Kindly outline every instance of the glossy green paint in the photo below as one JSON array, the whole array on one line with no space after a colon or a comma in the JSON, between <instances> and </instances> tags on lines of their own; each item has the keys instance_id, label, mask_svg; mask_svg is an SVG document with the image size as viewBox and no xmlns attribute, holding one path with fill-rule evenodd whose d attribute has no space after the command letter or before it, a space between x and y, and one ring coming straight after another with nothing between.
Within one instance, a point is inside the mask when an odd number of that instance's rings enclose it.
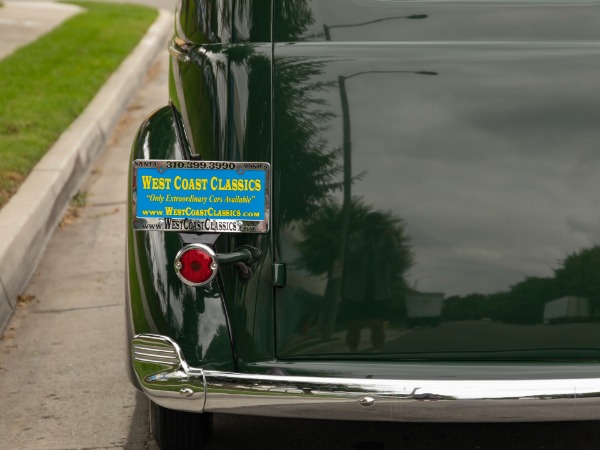
<instances>
[{"instance_id":1,"label":"glossy green paint","mask_svg":"<svg viewBox=\"0 0 600 450\"><path fill-rule=\"evenodd\" d=\"M182 121L184 134L189 145L191 157L210 160L271 162L271 86L270 1L237 1L227 2L192 2L182 1L176 13L175 34L190 61L171 59L170 98ZM267 360L275 358L274 350L273 287L271 273L271 234L223 234L216 239L215 247L218 252L230 252L243 245L249 245L260 250L264 257L251 265L252 277L244 279L235 265L220 267L219 278L231 326L232 346L236 362Z\"/></svg>"},{"instance_id":2,"label":"glossy green paint","mask_svg":"<svg viewBox=\"0 0 600 450\"><path fill-rule=\"evenodd\" d=\"M234 370L229 326L222 297L216 281L204 287L194 288L183 284L176 275L173 266L176 254L185 244L195 239L187 234L140 231L134 231L130 225L128 231L127 265L128 273L128 305L130 336L141 333L154 333L164 335L176 340L181 347L187 361L191 364L222 370ZM172 106L167 106L158 110L142 124L134 142L131 161L138 159L182 159L186 157L180 134L181 129ZM132 224L131 191L128 200L128 224Z\"/></svg>"},{"instance_id":3,"label":"glossy green paint","mask_svg":"<svg viewBox=\"0 0 600 450\"><path fill-rule=\"evenodd\" d=\"M367 43L398 42L441 43L464 42L483 43L487 42L586 41L598 41L598 0L444 0L436 1L392 0L275 0L275 20L274 37L276 42L338 42Z\"/></svg>"},{"instance_id":4,"label":"glossy green paint","mask_svg":"<svg viewBox=\"0 0 600 450\"><path fill-rule=\"evenodd\" d=\"M188 139L192 157L206 160L231 161L271 161L271 105L270 101L271 49L270 44L248 43L235 44L191 45L186 48L189 61L181 61L173 58L171 64L171 97L176 108L181 115L185 135ZM273 287L271 277L271 234L222 234L216 241L216 249L220 252L230 252L243 245L249 245L260 250L264 257L250 266L253 275L248 279L241 278L237 266L222 266L220 270L221 285L232 327L233 346L237 361L250 361L273 358Z\"/></svg>"},{"instance_id":5,"label":"glossy green paint","mask_svg":"<svg viewBox=\"0 0 600 450\"><path fill-rule=\"evenodd\" d=\"M275 246L280 261L287 264L287 286L276 293L277 355L282 360L481 361L597 360L600 355L600 264L598 196L600 185L597 178L600 104L597 75L600 70L600 3L578 2L392 2L316 0L311 2L280 2L302 11L292 29L284 22L275 22L274 73L274 114Z\"/></svg>"},{"instance_id":6,"label":"glossy green paint","mask_svg":"<svg viewBox=\"0 0 600 450\"><path fill-rule=\"evenodd\" d=\"M271 39L271 0L231 0L225 1L203 0L182 0L176 4L175 25L175 34L185 42L204 45L209 44L224 44L235 42L269 43Z\"/></svg>"}]
</instances>

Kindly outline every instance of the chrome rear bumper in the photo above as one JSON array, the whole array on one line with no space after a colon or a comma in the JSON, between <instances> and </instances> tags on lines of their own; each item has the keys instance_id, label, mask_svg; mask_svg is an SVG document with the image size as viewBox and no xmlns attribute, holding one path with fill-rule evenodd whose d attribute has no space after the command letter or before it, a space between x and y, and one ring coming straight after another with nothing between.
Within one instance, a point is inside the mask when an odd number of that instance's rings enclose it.
<instances>
[{"instance_id":1,"label":"chrome rear bumper","mask_svg":"<svg viewBox=\"0 0 600 450\"><path fill-rule=\"evenodd\" d=\"M154 403L170 409L197 412L213 412L285 417L354 420L445 422L587 420L600 419L600 378L481 380L389 380L244 374L210 371L188 366L178 345L168 337L145 334L134 336L131 347L132 362L141 387Z\"/></svg>"}]
</instances>

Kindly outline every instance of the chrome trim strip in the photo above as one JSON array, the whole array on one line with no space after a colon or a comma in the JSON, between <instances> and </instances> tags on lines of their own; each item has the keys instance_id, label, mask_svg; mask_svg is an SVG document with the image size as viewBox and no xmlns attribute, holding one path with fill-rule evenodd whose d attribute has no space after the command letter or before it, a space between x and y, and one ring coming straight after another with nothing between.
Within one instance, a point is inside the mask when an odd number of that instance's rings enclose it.
<instances>
[{"instance_id":1,"label":"chrome trim strip","mask_svg":"<svg viewBox=\"0 0 600 450\"><path fill-rule=\"evenodd\" d=\"M166 345L171 345L180 359L177 364L149 365L134 359L134 367L144 391L155 403L168 408L199 412L213 412L286 417L355 420L400 421L445 421L452 422L489 421L596 420L600 418L600 378L563 379L483 380L387 380L241 374L205 370L188 367L176 343L167 337L155 335L137 335L132 345L154 343L162 348Z\"/></svg>"},{"instance_id":2,"label":"chrome trim strip","mask_svg":"<svg viewBox=\"0 0 600 450\"><path fill-rule=\"evenodd\" d=\"M137 354L133 356L136 361L145 362L149 362L159 364L168 363L173 364L177 364L178 360L175 358L159 358L155 357L152 355L139 355Z\"/></svg>"},{"instance_id":3,"label":"chrome trim strip","mask_svg":"<svg viewBox=\"0 0 600 450\"><path fill-rule=\"evenodd\" d=\"M159 352L172 354L176 354L176 352L172 349L157 349L152 347L139 345L135 345L134 348L137 351L142 351Z\"/></svg>"}]
</instances>

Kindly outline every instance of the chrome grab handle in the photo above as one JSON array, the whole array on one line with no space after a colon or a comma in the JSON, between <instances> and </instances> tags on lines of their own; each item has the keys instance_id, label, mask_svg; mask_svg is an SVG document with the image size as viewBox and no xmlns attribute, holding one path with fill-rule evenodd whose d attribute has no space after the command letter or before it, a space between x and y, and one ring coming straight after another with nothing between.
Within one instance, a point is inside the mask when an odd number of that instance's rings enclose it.
<instances>
[{"instance_id":1,"label":"chrome grab handle","mask_svg":"<svg viewBox=\"0 0 600 450\"><path fill-rule=\"evenodd\" d=\"M248 245L244 245L230 253L217 253L216 256L219 264L233 264L237 267L240 278L247 279L251 277L252 271L248 265L260 259L262 254L260 250Z\"/></svg>"}]
</instances>

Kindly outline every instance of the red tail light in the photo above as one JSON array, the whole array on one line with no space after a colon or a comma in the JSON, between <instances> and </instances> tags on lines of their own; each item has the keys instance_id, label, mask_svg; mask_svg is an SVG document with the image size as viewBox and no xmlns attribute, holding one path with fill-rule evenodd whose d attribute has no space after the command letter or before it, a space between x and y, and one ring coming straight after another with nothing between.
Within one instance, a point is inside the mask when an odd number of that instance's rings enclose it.
<instances>
[{"instance_id":1,"label":"red tail light","mask_svg":"<svg viewBox=\"0 0 600 450\"><path fill-rule=\"evenodd\" d=\"M211 248L203 244L191 244L182 248L175 257L175 270L179 278L185 283L192 286L201 286L206 284L213 280L217 273L218 269L218 261L215 253Z\"/></svg>"}]
</instances>

